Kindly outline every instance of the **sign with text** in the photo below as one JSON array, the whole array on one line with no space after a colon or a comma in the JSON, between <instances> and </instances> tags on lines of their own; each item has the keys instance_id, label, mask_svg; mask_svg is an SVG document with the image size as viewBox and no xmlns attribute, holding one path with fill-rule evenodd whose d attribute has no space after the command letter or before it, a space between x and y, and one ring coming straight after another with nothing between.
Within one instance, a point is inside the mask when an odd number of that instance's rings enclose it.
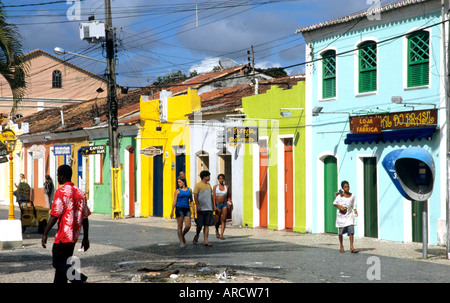
<instances>
[{"instance_id":1,"label":"sign with text","mask_svg":"<svg viewBox=\"0 0 450 303\"><path fill-rule=\"evenodd\" d=\"M163 149L159 147L152 146L148 146L147 148L141 149L140 154L148 157L152 157L160 155L163 153Z\"/></svg>"},{"instance_id":2,"label":"sign with text","mask_svg":"<svg viewBox=\"0 0 450 303\"><path fill-rule=\"evenodd\" d=\"M352 124L356 118L361 119L377 118L381 119L381 130L394 129L414 128L423 127L428 127L437 126L438 115L438 111L435 107L434 109L419 110L402 112L388 113L370 115L364 116L360 116L350 117L350 126L353 133Z\"/></svg>"},{"instance_id":3,"label":"sign with text","mask_svg":"<svg viewBox=\"0 0 450 303\"><path fill-rule=\"evenodd\" d=\"M381 118L377 117L351 117L350 122L350 129L352 133L360 133L364 134L364 133L368 134L373 133L381 133Z\"/></svg>"},{"instance_id":4,"label":"sign with text","mask_svg":"<svg viewBox=\"0 0 450 303\"><path fill-rule=\"evenodd\" d=\"M104 145L96 145L92 146L85 146L82 151L83 155L90 155L101 154L105 154L106 152L106 146Z\"/></svg>"},{"instance_id":5,"label":"sign with text","mask_svg":"<svg viewBox=\"0 0 450 303\"><path fill-rule=\"evenodd\" d=\"M32 145L29 149L32 153L32 158L35 159L41 159L45 157L45 152L46 150L44 146L42 145Z\"/></svg>"},{"instance_id":6,"label":"sign with text","mask_svg":"<svg viewBox=\"0 0 450 303\"><path fill-rule=\"evenodd\" d=\"M240 126L236 127L226 127L226 143L229 144L237 144L242 143L246 144L251 143L258 143L258 127Z\"/></svg>"},{"instance_id":7,"label":"sign with text","mask_svg":"<svg viewBox=\"0 0 450 303\"><path fill-rule=\"evenodd\" d=\"M54 155L57 156L64 156L71 155L71 145L69 144L66 144L62 145L54 145Z\"/></svg>"}]
</instances>

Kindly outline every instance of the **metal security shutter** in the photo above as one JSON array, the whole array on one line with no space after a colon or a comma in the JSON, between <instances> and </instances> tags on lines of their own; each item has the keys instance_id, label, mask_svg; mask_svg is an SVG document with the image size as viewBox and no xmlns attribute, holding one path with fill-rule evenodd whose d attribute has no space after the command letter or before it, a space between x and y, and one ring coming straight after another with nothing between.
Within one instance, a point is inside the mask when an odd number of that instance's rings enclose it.
<instances>
[{"instance_id":1,"label":"metal security shutter","mask_svg":"<svg viewBox=\"0 0 450 303\"><path fill-rule=\"evenodd\" d=\"M372 41L369 41L362 44L359 49L359 93L371 92L377 90L377 47L376 43Z\"/></svg>"},{"instance_id":2,"label":"metal security shutter","mask_svg":"<svg viewBox=\"0 0 450 303\"><path fill-rule=\"evenodd\" d=\"M324 53L323 58L323 99L332 98L336 96L336 55L335 51L331 50Z\"/></svg>"},{"instance_id":3,"label":"metal security shutter","mask_svg":"<svg viewBox=\"0 0 450 303\"><path fill-rule=\"evenodd\" d=\"M409 88L410 87L424 86L429 84L429 33L424 31L420 31L413 34L408 37L408 80L407 84Z\"/></svg>"}]
</instances>

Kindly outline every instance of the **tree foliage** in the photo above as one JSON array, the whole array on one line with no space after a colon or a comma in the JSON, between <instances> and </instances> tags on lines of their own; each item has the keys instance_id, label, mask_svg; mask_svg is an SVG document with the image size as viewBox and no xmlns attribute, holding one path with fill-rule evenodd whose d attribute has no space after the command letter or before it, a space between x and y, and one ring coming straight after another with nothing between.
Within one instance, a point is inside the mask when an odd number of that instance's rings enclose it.
<instances>
[{"instance_id":1,"label":"tree foliage","mask_svg":"<svg viewBox=\"0 0 450 303\"><path fill-rule=\"evenodd\" d=\"M17 107L26 93L26 77L28 70L28 66L23 55L22 38L16 26L7 22L7 15L2 3L0 1L0 75L2 75L8 83L12 91L13 97L13 105L10 114L13 118L14 117Z\"/></svg>"}]
</instances>

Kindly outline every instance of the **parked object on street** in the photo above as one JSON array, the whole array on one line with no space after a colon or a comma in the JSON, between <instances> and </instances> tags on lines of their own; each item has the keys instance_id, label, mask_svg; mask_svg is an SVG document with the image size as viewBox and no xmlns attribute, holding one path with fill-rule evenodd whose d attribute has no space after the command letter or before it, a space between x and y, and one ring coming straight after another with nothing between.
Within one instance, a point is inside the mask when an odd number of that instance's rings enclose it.
<instances>
[{"instance_id":1,"label":"parked object on street","mask_svg":"<svg viewBox=\"0 0 450 303\"><path fill-rule=\"evenodd\" d=\"M38 227L38 233L42 234L43 233L48 221L50 209L39 206L34 206L34 204L31 200L27 203L22 203L21 212L22 234L26 229L28 227Z\"/></svg>"},{"instance_id":2,"label":"parked object on street","mask_svg":"<svg viewBox=\"0 0 450 303\"><path fill-rule=\"evenodd\" d=\"M36 208L31 198L31 189L28 183L24 182L20 182L16 192L17 202L19 206L21 214L20 216L22 227L22 233L25 232L27 227L38 227L38 232L43 233L48 221L49 213L50 209L48 208L37 206Z\"/></svg>"}]
</instances>

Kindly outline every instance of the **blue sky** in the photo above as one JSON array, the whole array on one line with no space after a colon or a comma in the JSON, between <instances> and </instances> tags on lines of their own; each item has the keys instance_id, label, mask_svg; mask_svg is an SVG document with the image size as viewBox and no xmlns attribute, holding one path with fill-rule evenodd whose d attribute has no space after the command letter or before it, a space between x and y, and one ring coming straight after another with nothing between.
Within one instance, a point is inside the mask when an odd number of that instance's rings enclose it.
<instances>
[{"instance_id":1,"label":"blue sky","mask_svg":"<svg viewBox=\"0 0 450 303\"><path fill-rule=\"evenodd\" d=\"M248 63L247 51L254 45L255 61L256 66L262 68L291 66L305 61L305 49L303 36L294 33L297 28L325 21L366 10L373 4L375 0L247 0L211 1L201 0L111 0L113 21L117 36L117 53L119 64L117 68L117 82L121 85L131 87L145 86L154 82L158 77L180 70L188 75L192 71L207 72L217 65L219 58L229 58L240 64ZM54 47L60 47L72 52L100 59L104 58L105 52L100 44L91 44L80 39L79 30L79 22L86 22L89 16L94 16L98 20L104 20L104 0L59 1L55 0L2 0L10 22L17 25L22 36L25 53L39 48L53 54ZM105 64L68 55L64 59L100 75L105 72ZM302 66L287 70L289 74L303 73ZM387 0L382 5L399 1ZM68 12L75 13L68 17Z\"/></svg>"}]
</instances>

